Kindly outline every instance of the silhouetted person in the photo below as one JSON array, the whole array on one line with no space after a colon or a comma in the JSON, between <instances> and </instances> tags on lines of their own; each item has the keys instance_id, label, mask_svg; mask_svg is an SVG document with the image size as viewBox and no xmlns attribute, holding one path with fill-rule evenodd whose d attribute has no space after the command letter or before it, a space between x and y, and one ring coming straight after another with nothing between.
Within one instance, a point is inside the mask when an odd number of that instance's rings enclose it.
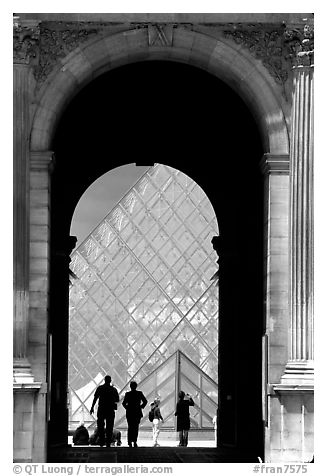
<instances>
[{"instance_id":1,"label":"silhouetted person","mask_svg":"<svg viewBox=\"0 0 327 476\"><path fill-rule=\"evenodd\" d=\"M105 442L105 435L106 437L106 446L110 446L111 442L115 415L115 411L117 408L117 404L119 401L119 396L117 391L115 387L111 385L111 377L107 375L104 379L105 383L97 388L95 392L93 402L90 411L91 414L93 414L95 403L99 400L98 406L97 417L97 424L99 435L99 442L100 446L103 446Z\"/></svg>"},{"instance_id":2,"label":"silhouetted person","mask_svg":"<svg viewBox=\"0 0 327 476\"><path fill-rule=\"evenodd\" d=\"M159 407L160 403L160 399L159 398L155 398L153 402L152 402L150 406L153 413L152 427L153 431L153 446L158 447L156 446L160 446L158 443L158 438L160 431L160 421L164 422L163 421L163 418Z\"/></svg>"},{"instance_id":3,"label":"silhouetted person","mask_svg":"<svg viewBox=\"0 0 327 476\"><path fill-rule=\"evenodd\" d=\"M215 444L217 447L217 414L212 418L212 422L214 426L215 438Z\"/></svg>"},{"instance_id":4,"label":"silhouetted person","mask_svg":"<svg viewBox=\"0 0 327 476\"><path fill-rule=\"evenodd\" d=\"M137 384L134 380L130 384L131 390L126 393L122 404L126 410L126 417L128 425L128 431L127 436L128 444L131 448L133 443L136 448L140 421L143 415L142 410L147 404L147 400L142 392L136 390Z\"/></svg>"},{"instance_id":5,"label":"silhouetted person","mask_svg":"<svg viewBox=\"0 0 327 476\"><path fill-rule=\"evenodd\" d=\"M188 432L190 428L190 420L189 407L194 406L194 402L192 398L188 393L185 398L185 391L180 391L178 395L179 399L176 406L175 416L177 416L177 430L179 433L179 446L188 446Z\"/></svg>"},{"instance_id":6,"label":"silhouetted person","mask_svg":"<svg viewBox=\"0 0 327 476\"><path fill-rule=\"evenodd\" d=\"M89 433L85 426L84 427L84 422L81 422L79 426L76 429L73 435L73 441L74 445L89 445Z\"/></svg>"},{"instance_id":7,"label":"silhouetted person","mask_svg":"<svg viewBox=\"0 0 327 476\"><path fill-rule=\"evenodd\" d=\"M213 236L211 243L214 250L216 251L218 259L217 260L218 269L213 275L209 280L218 281L219 275L219 270L220 266L219 262L221 261L222 245L222 240L221 236Z\"/></svg>"}]
</instances>

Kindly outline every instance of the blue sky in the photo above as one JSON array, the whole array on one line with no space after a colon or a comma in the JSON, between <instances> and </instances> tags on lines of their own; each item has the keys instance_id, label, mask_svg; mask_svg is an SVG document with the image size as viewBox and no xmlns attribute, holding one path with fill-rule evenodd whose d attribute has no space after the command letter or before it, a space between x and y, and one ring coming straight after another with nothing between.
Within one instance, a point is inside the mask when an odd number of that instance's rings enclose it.
<instances>
[{"instance_id":1,"label":"blue sky","mask_svg":"<svg viewBox=\"0 0 327 476\"><path fill-rule=\"evenodd\" d=\"M85 192L78 203L75 210L72 221L70 234L77 237L77 245L78 247L89 234L102 220L125 194L145 172L150 167L146 166L137 166L134 164L129 164L117 168L105 174L95 181Z\"/></svg>"}]
</instances>

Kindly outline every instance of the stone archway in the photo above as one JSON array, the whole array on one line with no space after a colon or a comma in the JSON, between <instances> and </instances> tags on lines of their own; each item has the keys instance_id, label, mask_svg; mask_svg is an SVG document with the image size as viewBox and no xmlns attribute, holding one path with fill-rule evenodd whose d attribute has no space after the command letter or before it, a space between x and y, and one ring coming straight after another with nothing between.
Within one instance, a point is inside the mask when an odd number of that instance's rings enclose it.
<instances>
[{"instance_id":1,"label":"stone archway","mask_svg":"<svg viewBox=\"0 0 327 476\"><path fill-rule=\"evenodd\" d=\"M50 259L49 250L49 204L47 193L50 183L48 168L52 154L51 150L54 131L65 105L85 85L104 72L124 64L140 61L162 59L186 63L206 70L228 83L244 100L255 117L260 130L267 157L265 162L268 167L268 188L272 186L280 187L282 180L284 189L288 187L288 154L289 146L287 125L284 116L283 107L277 98L278 94L273 80L261 65L240 47L191 31L181 28L174 28L173 40L170 45L165 32L168 45L156 39L152 45L149 39L151 36L147 28L128 31L92 42L78 48L61 61L41 89L37 101L38 105L34 117L31 138L31 193L43 193L44 201L35 207L31 203L31 216L38 214L38 223L31 221L31 249L36 249L40 239L36 227L42 225L47 232L43 236L44 254L42 263L38 261L40 257L32 254L30 260L31 267L35 270L33 279L48 283L48 267ZM283 218L289 212L285 203L279 225L283 232L283 244L279 254L285 254L288 244L288 235L282 222ZM48 296L38 306L39 313L45 317L48 313ZM62 266L67 266L67 260L70 250L69 243L63 245L62 256ZM273 172L278 174L273 185L270 179ZM275 204L269 201L269 208L274 208ZM273 240L267 235L271 246ZM46 331L42 339L46 342ZM60 393L61 389L51 389Z\"/></svg>"},{"instance_id":2,"label":"stone archway","mask_svg":"<svg viewBox=\"0 0 327 476\"><path fill-rule=\"evenodd\" d=\"M132 157L136 160L144 158L144 151L156 150L156 140L152 141L149 137L146 142L142 141L142 148L134 147L138 143L137 136L144 137L144 126L147 122L147 115L143 116L139 110L137 116L140 127L135 135L136 124L131 122L131 132L128 126L123 126L126 115L126 111L138 111L137 100L131 99L133 94L141 98L141 104L144 111L152 110L152 105L148 104L144 98L146 94L150 98L158 100L161 104L165 103L167 112L166 120L156 122L156 130L166 132L165 126L169 121L171 134L177 127L178 135L181 139L181 148L176 144L170 142L168 137L162 136L161 146L168 153L163 155L170 165L189 171L188 175L199 180L213 199L214 206L219 208L219 216L222 221L222 230L226 237L227 230L232 239L231 243L235 243L235 237L240 237L244 228L240 225L241 219L233 220L237 213L234 206L222 206L226 203L236 202L234 189L238 189L237 198L241 194L245 184L253 183L253 179L248 180L250 174L258 178L261 183L258 167L258 162L262 154L262 146L253 149L253 143L261 144L257 128L248 110L238 96L219 80L205 72L190 66L171 62L143 62L116 69L105 74L88 85L72 102L60 122L56 136L62 137L61 146L56 138L54 148L56 155L56 168L52 180L53 202L52 211L58 219L52 221L51 230L54 234L52 242L52 250L56 250L54 243L60 235L68 234L67 227L63 228L63 224L67 219L67 207L71 207L75 197L70 192L70 182L78 183L77 170L85 170L88 175L95 173L99 168L97 156L106 156L106 147L102 151L94 144L101 143L101 138L91 134L90 150L87 146L87 137L91 129L97 131L103 129L105 138L109 130L111 135L116 137L119 133L116 128L122 127L122 134L129 138L129 142L135 145L130 148L126 145L115 148L115 143L120 144L124 137L110 142L109 157L105 161L106 166L117 162L116 155L123 161L125 157ZM59 356L57 350L55 361L59 371L55 379L62 378L63 374L62 370L65 366L63 335L65 310L56 308L56 312L50 305L51 315L55 312L55 321L59 325L60 335ZM215 110L221 110L220 117L216 118L215 125L211 130L210 119L203 121L208 111L208 103ZM256 412L261 403L260 388L261 376L256 374L256 395L253 399L256 403ZM175 104L179 104L177 119L180 123L174 124L173 119L169 120L171 111ZM258 323L255 339L261 350L261 341L257 334L261 326L262 318L251 319ZM170 77L175 77L175 81L165 95L162 89ZM238 134L240 147L229 149L235 134ZM68 113L76 104L81 104L77 114L73 115ZM135 81L136 86L131 88L132 92L126 93L126 87L130 81ZM185 103L183 99L186 78L191 83L185 96ZM228 195L222 191L227 192L225 185L221 184L222 177L230 184ZM230 285L237 271L235 260L231 265L233 269ZM64 280L63 276L56 279L55 292ZM254 210L262 202L261 194L256 203L248 208ZM117 101L116 109L112 97L111 90L116 91ZM259 253L260 246L251 251L247 256L253 256ZM201 82L208 93L201 92L201 87L195 92L194 87L199 86ZM243 125L250 123L254 126L255 134ZM148 133L156 138L156 133L149 124ZM216 152L216 130L220 131L218 136L219 148ZM128 98L125 102L119 99L124 91ZM212 158L217 152L217 165L215 168ZM248 190L243 196L248 198L242 202L250 203ZM257 243L257 238L248 234L252 243ZM194 99L189 107L186 103L193 94ZM197 152L201 154L201 164L196 161ZM170 104L168 99L172 94L176 91L174 98ZM59 303L63 301L59 295L53 300ZM229 406L229 415L234 409L234 404ZM116 111L121 108L123 112L122 118ZM211 131L206 135L201 133L202 129ZM259 425L253 425L253 412L252 414L252 428L257 429ZM110 111L112 118L110 122L106 111ZM235 166L239 171L238 178L235 177ZM256 352L257 361L260 362L260 352ZM191 116L190 123L182 114ZM79 145L79 137L83 138L81 149ZM96 109L99 110L100 119L96 119L97 115ZM227 287L235 291L235 284ZM57 417L57 421L64 422L64 418ZM243 238L243 249L248 246ZM205 147L206 137L210 146ZM200 139L197 143L195 135L199 135ZM229 426L227 421L224 426L225 430ZM163 79L159 79L158 68ZM196 107L197 102L201 103L201 107ZM244 183L240 188L235 184ZM249 213L245 213L241 216L248 216L249 221ZM54 347L58 347L53 337ZM234 436L230 435L229 439L235 440ZM153 88L148 87L150 83L154 84ZM232 379L230 371L227 378ZM76 134L72 130L74 123ZM69 190L65 194L66 184ZM145 90L140 86L145 83ZM87 104L94 104L94 109ZM236 223L238 228L237 233L235 229ZM50 299L55 295L51 292ZM154 67L157 73L153 75ZM91 124L88 118L93 118ZM229 197L232 192L235 197ZM234 176L234 183L230 182ZM237 248L239 253L239 239ZM218 99L214 102L216 94ZM250 379L255 380L251 374ZM166 141L168 146L163 146ZM54 193L57 189L59 194ZM243 425L244 429L249 426ZM94 158L89 162L90 157ZM145 71L142 76L141 71ZM232 221L236 222L233 226ZM243 267L245 263L243 258Z\"/></svg>"},{"instance_id":3,"label":"stone archway","mask_svg":"<svg viewBox=\"0 0 327 476\"><path fill-rule=\"evenodd\" d=\"M266 152L272 154L289 154L289 136L282 104L278 93L276 84L265 68L243 48L227 40L223 41L180 27L171 27L170 38L167 31L162 40L151 40L151 34L161 38L159 32L164 31L157 26L130 30L82 45L57 64L55 69L41 89L37 101L37 106L31 134L31 151L51 150L51 142L54 128L66 103L87 83L104 72L122 65L139 61L162 59L186 63L206 70L226 82L243 98L254 115L261 131Z\"/></svg>"}]
</instances>

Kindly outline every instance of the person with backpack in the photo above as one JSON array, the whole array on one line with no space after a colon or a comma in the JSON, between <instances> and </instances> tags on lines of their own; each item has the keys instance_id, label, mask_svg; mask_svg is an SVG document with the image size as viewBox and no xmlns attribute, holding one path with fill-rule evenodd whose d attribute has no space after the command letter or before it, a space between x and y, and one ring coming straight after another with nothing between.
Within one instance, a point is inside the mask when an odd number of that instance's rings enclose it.
<instances>
[{"instance_id":1,"label":"person with backpack","mask_svg":"<svg viewBox=\"0 0 327 476\"><path fill-rule=\"evenodd\" d=\"M179 446L188 446L188 434L190 427L190 420L189 407L194 406L194 402L191 396L188 394L185 395L185 392L181 390L178 395L179 399L176 406L175 416L177 416L177 432L179 432Z\"/></svg>"},{"instance_id":2,"label":"person with backpack","mask_svg":"<svg viewBox=\"0 0 327 476\"><path fill-rule=\"evenodd\" d=\"M160 398L156 397L150 406L149 419L151 423L152 421L153 441L153 446L155 447L160 446L158 443L158 438L160 431L160 421L162 422L164 421L159 407L160 403Z\"/></svg>"},{"instance_id":3,"label":"person with backpack","mask_svg":"<svg viewBox=\"0 0 327 476\"><path fill-rule=\"evenodd\" d=\"M122 405L126 410L126 417L128 425L127 439L129 447L133 447L131 446L137 447L137 441L140 421L143 416L142 409L147 405L147 400L144 395L141 391L136 390L138 384L133 380L130 384L131 391L126 392Z\"/></svg>"},{"instance_id":4,"label":"person with backpack","mask_svg":"<svg viewBox=\"0 0 327 476\"><path fill-rule=\"evenodd\" d=\"M104 384L97 387L90 411L93 415L95 404L99 399L97 415L97 425L99 436L99 442L100 446L104 446L105 440L106 438L106 446L109 447L111 446L113 427L114 426L115 410L117 410L117 404L119 401L119 397L117 389L111 384L111 377L107 375L104 380Z\"/></svg>"}]
</instances>

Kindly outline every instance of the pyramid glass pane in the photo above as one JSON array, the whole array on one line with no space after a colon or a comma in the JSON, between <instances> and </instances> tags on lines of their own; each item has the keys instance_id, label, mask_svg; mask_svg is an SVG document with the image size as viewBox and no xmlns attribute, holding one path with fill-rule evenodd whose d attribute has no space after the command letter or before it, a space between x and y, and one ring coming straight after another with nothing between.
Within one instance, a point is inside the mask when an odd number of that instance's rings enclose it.
<instances>
[{"instance_id":1,"label":"pyramid glass pane","mask_svg":"<svg viewBox=\"0 0 327 476\"><path fill-rule=\"evenodd\" d=\"M73 429L82 418L88 425L94 424L95 418L88 413L96 385L100 384L106 374L111 374L113 383L122 396L129 387L130 380L136 379L149 401L157 393L162 397L162 411L166 412L165 425L174 428L177 381L197 397L192 426L196 428L206 427L217 404L218 360L218 290L216 282L210 279L217 269L217 257L211 245L211 238L219 233L214 211L205 193L194 181L178 170L156 163L136 183L71 256L71 268L77 277L70 287L69 374L70 410L70 425ZM119 404L116 416L116 426L126 427L123 408ZM175 367L176 354L185 356L180 369ZM202 399L201 392L213 397Z\"/></svg>"}]
</instances>

